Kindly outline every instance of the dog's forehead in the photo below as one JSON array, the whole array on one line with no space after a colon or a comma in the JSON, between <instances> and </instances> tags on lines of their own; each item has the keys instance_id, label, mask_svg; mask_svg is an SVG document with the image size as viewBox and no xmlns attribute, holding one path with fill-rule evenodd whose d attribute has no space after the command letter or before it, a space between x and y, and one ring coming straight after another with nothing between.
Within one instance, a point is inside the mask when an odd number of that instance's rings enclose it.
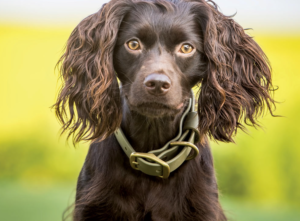
<instances>
[{"instance_id":1,"label":"dog's forehead","mask_svg":"<svg viewBox=\"0 0 300 221\"><path fill-rule=\"evenodd\" d=\"M190 13L190 8L186 7L182 8L174 6L174 7L166 9L162 9L154 5L137 5L130 10L124 18L121 26L121 30L124 34L124 38L130 38L134 36L139 38L143 38L154 41L158 39L163 40L167 43L179 43L187 40L197 42L199 38L199 33L200 31L196 24L194 15Z\"/></svg>"}]
</instances>

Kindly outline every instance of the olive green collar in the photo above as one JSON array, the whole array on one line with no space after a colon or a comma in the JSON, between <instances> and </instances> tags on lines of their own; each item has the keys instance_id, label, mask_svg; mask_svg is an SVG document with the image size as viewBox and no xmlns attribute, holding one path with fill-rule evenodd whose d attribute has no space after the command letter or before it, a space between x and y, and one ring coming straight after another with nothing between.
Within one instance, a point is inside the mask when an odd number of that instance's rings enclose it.
<instances>
[{"instance_id":1,"label":"olive green collar","mask_svg":"<svg viewBox=\"0 0 300 221\"><path fill-rule=\"evenodd\" d=\"M121 128L117 129L114 133L121 147L130 160L130 164L133 169L139 170L146 174L163 178L168 178L171 172L177 169L186 160L190 160L195 158L199 154L199 150L194 143L198 142L199 138L198 123L198 117L197 112L194 111L194 106L195 104L193 92L192 93L192 98L189 99L189 103L187 108L183 114L180 120L179 132L177 136L165 144L162 148L145 153L137 152L133 148L128 141ZM194 150L191 156L189 156L192 149ZM179 148L181 145L183 148Z\"/></svg>"}]
</instances>

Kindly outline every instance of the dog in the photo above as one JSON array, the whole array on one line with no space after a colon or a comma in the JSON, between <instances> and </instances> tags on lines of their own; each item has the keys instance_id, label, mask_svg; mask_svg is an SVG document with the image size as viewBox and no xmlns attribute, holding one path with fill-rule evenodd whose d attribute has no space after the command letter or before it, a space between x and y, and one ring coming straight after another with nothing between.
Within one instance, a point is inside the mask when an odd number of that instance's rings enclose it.
<instances>
[{"instance_id":1,"label":"dog","mask_svg":"<svg viewBox=\"0 0 300 221\"><path fill-rule=\"evenodd\" d=\"M272 109L275 104L272 95L271 67L265 54L252 37L246 34L244 29L230 17L223 15L213 1L197 0L111 0L98 11L81 21L71 34L68 40L65 51L59 62L63 84L54 107L58 118L62 124L62 129L76 143L83 140L92 142L78 179L75 206L73 218L76 221L109 220L148 221L178 220L219 221L227 220L219 201L217 184L208 139L224 142L234 142L233 138L239 128L245 130L243 122L248 125L259 126L257 119L265 109L273 115ZM169 157L175 161L184 156L183 161L172 171L169 161L165 160L159 154ZM198 88L197 97L193 97L192 88ZM164 146L164 153L154 154Z\"/></svg>"}]
</instances>

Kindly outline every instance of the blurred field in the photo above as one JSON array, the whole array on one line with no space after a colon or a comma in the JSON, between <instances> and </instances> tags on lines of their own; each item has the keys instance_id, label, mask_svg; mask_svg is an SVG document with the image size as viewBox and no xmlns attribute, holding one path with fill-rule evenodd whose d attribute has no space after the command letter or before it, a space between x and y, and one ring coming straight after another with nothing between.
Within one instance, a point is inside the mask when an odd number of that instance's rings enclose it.
<instances>
[{"instance_id":1,"label":"blurred field","mask_svg":"<svg viewBox=\"0 0 300 221\"><path fill-rule=\"evenodd\" d=\"M7 221L14 221L18 220L27 221L56 221L61 220L63 211L69 206L72 206L72 202L75 192L75 187L71 185L66 185L54 186L45 190L38 189L24 185L16 184L9 184L2 183L0 190L1 199L0 202L0 220ZM233 200L227 197L222 199L222 203L227 215L231 220L242 221L298 221L299 219L300 213L287 208L269 207L261 207L261 205L237 200Z\"/></svg>"},{"instance_id":2,"label":"blurred field","mask_svg":"<svg viewBox=\"0 0 300 221\"><path fill-rule=\"evenodd\" d=\"M70 197L75 185L77 175L83 162L87 149L87 144L79 145L75 150L70 143L66 145L64 137L59 139L59 126L50 107L54 102L57 91L57 74L54 74L54 66L62 52L63 47L72 29L65 29L35 28L0 25L0 176L0 219L5 221L18 220L30 221L39 220L58 220ZM274 85L279 85L279 90L275 92L275 99L281 102L277 107L276 114L285 116L280 118L273 118L267 114L261 121L264 129L256 130L249 128L249 134L239 133L236 139L236 144L212 143L215 162L219 184L223 197L224 206L234 220L246 221L251 220L274 220L295 220L299 217L300 197L300 119L299 115L300 111L300 36L258 34L254 33L255 39L261 46L269 58L273 67ZM20 211L19 216L15 213L16 209Z\"/></svg>"}]
</instances>

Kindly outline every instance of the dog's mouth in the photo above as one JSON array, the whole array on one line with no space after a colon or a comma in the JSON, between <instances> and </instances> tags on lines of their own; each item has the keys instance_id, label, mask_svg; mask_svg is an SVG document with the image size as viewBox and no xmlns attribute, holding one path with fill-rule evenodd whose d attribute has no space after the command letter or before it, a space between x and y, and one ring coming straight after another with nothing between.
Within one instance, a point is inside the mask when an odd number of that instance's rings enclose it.
<instances>
[{"instance_id":1,"label":"dog's mouth","mask_svg":"<svg viewBox=\"0 0 300 221\"><path fill-rule=\"evenodd\" d=\"M137 106L137 107L141 108L145 108L158 109L158 110L161 109L168 109L172 110L179 109L182 107L183 107L183 103L181 103L175 107L173 106L166 105L161 103L151 102L146 102L148 103L143 103Z\"/></svg>"},{"instance_id":2,"label":"dog's mouth","mask_svg":"<svg viewBox=\"0 0 300 221\"><path fill-rule=\"evenodd\" d=\"M146 102L136 105L131 105L129 102L129 105L130 109L134 111L139 113L139 114L147 116L147 117L156 118L167 116L174 116L180 112L187 105L187 101L183 101L177 105L169 105L161 103L155 102Z\"/></svg>"}]
</instances>

